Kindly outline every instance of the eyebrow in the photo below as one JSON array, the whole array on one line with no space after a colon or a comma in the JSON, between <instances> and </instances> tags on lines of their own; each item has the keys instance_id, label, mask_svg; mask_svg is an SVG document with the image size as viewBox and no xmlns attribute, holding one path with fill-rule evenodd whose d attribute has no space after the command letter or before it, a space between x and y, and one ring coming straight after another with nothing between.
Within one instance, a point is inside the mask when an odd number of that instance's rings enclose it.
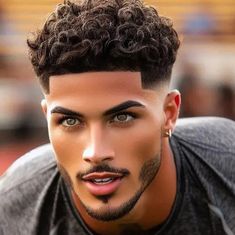
<instances>
[{"instance_id":1,"label":"eyebrow","mask_svg":"<svg viewBox=\"0 0 235 235\"><path fill-rule=\"evenodd\" d=\"M130 100L125 102L124 102L113 107L107 110L103 113L103 116L108 116L112 114L117 113L121 111L125 110L132 107L140 107L145 108L145 105L144 105L139 102ZM74 116L83 117L84 115L76 111L71 110L60 106L56 106L51 110L51 114L55 113L62 114L70 116Z\"/></svg>"},{"instance_id":2,"label":"eyebrow","mask_svg":"<svg viewBox=\"0 0 235 235\"><path fill-rule=\"evenodd\" d=\"M139 102L130 100L125 102L124 102L115 106L104 112L104 116L108 116L115 113L119 112L132 107L140 107L144 108L145 106Z\"/></svg>"},{"instance_id":3,"label":"eyebrow","mask_svg":"<svg viewBox=\"0 0 235 235\"><path fill-rule=\"evenodd\" d=\"M54 107L51 111L51 114L55 113L67 115L72 116L77 116L81 117L84 116L80 113L66 108L59 106Z\"/></svg>"}]
</instances>

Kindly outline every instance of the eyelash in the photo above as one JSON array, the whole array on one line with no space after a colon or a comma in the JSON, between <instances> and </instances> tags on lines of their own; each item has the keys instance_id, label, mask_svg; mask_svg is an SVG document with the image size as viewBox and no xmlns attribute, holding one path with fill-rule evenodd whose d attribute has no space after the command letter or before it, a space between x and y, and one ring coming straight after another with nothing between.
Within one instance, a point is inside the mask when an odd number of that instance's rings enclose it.
<instances>
[{"instance_id":1,"label":"eyelash","mask_svg":"<svg viewBox=\"0 0 235 235\"><path fill-rule=\"evenodd\" d=\"M128 124L133 121L133 120L137 118L137 114L136 113L128 112L119 112L121 113L117 113L112 116L111 119L110 123L115 123L123 125ZM123 121L124 122L120 121L114 121L115 117L120 116L120 115L124 115L131 116L132 120L126 121L127 122Z\"/></svg>"},{"instance_id":2,"label":"eyelash","mask_svg":"<svg viewBox=\"0 0 235 235\"><path fill-rule=\"evenodd\" d=\"M136 113L130 112L119 112L121 113L117 113L111 116L111 119L109 121L110 124L124 125L128 125L129 124L133 121L138 118L138 115ZM62 128L69 129L79 128L83 125L83 121L81 120L77 117L63 115L58 121L58 124L62 126L64 127ZM72 119L77 120L81 123L70 126L63 125L63 122L68 119ZM124 115L131 116L132 119L127 121L117 121L113 120L118 116L121 116L119 115Z\"/></svg>"},{"instance_id":3,"label":"eyelash","mask_svg":"<svg viewBox=\"0 0 235 235\"><path fill-rule=\"evenodd\" d=\"M63 128L68 129L77 128L81 127L82 123L83 123L82 120L79 119L79 118L71 116L67 116L65 115L61 117L58 122L59 125L63 126ZM69 126L63 125L63 123L66 119L67 120L70 119L78 120L81 124L78 124L73 126Z\"/></svg>"}]
</instances>

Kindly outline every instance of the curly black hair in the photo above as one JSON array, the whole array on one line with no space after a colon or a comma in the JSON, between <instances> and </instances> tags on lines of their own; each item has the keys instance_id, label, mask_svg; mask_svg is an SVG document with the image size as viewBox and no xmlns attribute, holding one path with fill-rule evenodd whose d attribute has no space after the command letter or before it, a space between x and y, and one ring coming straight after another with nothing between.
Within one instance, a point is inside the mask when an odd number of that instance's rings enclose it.
<instances>
[{"instance_id":1,"label":"curly black hair","mask_svg":"<svg viewBox=\"0 0 235 235\"><path fill-rule=\"evenodd\" d=\"M150 6L145 5L141 0L87 0L75 2L65 0L64 4L59 4L54 12L47 19L42 29L34 33L32 37L27 40L31 62L43 88L48 94L49 90L49 77L55 75L93 71L141 71L142 83L144 87L149 87L161 80L170 80L171 73L172 69L180 43L177 33L173 28L171 20L165 17L159 16L157 10Z\"/></svg>"}]
</instances>

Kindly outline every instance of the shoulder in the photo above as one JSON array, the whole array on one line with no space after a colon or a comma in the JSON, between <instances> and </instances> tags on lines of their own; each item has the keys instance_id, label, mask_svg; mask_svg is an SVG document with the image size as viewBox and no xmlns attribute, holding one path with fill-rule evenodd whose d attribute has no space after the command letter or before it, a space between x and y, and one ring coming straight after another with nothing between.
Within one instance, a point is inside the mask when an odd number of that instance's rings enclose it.
<instances>
[{"instance_id":1,"label":"shoulder","mask_svg":"<svg viewBox=\"0 0 235 235\"><path fill-rule=\"evenodd\" d=\"M235 176L234 172L235 166L235 122L224 118L218 118L207 117L203 118L190 118L179 120L171 141L175 155L181 159L181 162L188 171L189 175L194 171L200 179L209 179L210 182L217 180L218 182L213 184L215 185L219 182L232 182L233 186L235 183Z\"/></svg>"},{"instance_id":2,"label":"shoulder","mask_svg":"<svg viewBox=\"0 0 235 235\"><path fill-rule=\"evenodd\" d=\"M173 143L173 151L178 162L180 162L180 172L183 176L182 179L186 188L185 191L194 205L198 205L198 198L203 201L209 202L209 208L217 220L222 220L228 228L234 226L235 195L235 122L224 118L218 118L206 117L204 118L190 118L179 120L173 136L172 135L171 143Z\"/></svg>"},{"instance_id":3,"label":"shoulder","mask_svg":"<svg viewBox=\"0 0 235 235\"><path fill-rule=\"evenodd\" d=\"M0 178L0 232L3 228L6 234L21 234L23 226L27 234L31 234L35 224L42 204L45 200L48 194L50 185L54 182L58 174L51 145L45 145L31 151L18 159L12 165Z\"/></svg>"},{"instance_id":4,"label":"shoulder","mask_svg":"<svg viewBox=\"0 0 235 235\"><path fill-rule=\"evenodd\" d=\"M234 128L235 130L235 122L229 119L221 117L194 117L192 118L184 118L178 119L177 124L177 128L182 128L186 127L188 130L188 127L192 126L193 127L209 127L207 126L214 128L219 129L222 127L229 127L227 126Z\"/></svg>"},{"instance_id":5,"label":"shoulder","mask_svg":"<svg viewBox=\"0 0 235 235\"><path fill-rule=\"evenodd\" d=\"M209 147L210 146L221 151L224 150L227 152L235 152L235 146L234 148L235 138L235 122L231 120L225 118L213 117L201 117L199 118L191 118L179 119L176 126L174 134L177 138L180 141L190 142L196 144L202 144Z\"/></svg>"},{"instance_id":6,"label":"shoulder","mask_svg":"<svg viewBox=\"0 0 235 235\"><path fill-rule=\"evenodd\" d=\"M54 168L56 164L55 161L53 151L51 145L47 144L49 145L44 145L32 150L21 157L12 164L9 168L0 178L0 195L8 191L13 189L19 185L23 184L41 176L46 175L47 172L50 172L50 168Z\"/></svg>"}]
</instances>

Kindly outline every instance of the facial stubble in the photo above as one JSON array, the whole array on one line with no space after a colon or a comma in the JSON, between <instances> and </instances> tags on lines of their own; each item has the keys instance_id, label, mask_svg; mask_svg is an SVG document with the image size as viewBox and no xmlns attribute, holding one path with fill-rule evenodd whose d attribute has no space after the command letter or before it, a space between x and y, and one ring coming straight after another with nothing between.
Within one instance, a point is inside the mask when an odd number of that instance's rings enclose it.
<instances>
[{"instance_id":1,"label":"facial stubble","mask_svg":"<svg viewBox=\"0 0 235 235\"><path fill-rule=\"evenodd\" d=\"M123 203L119 207L111 208L108 202L112 199L112 195L100 197L96 197L99 201L100 199L105 206L105 209L102 208L94 210L83 202L75 191L72 181L68 173L64 167L58 163L58 167L61 174L66 184L76 195L85 209L88 214L95 219L103 221L112 221L120 218L124 216L130 212L134 207L146 189L151 183L157 174L159 170L161 162L161 150L160 153L155 156L144 163L140 171L139 178L141 185L140 187L130 199Z\"/></svg>"}]
</instances>

